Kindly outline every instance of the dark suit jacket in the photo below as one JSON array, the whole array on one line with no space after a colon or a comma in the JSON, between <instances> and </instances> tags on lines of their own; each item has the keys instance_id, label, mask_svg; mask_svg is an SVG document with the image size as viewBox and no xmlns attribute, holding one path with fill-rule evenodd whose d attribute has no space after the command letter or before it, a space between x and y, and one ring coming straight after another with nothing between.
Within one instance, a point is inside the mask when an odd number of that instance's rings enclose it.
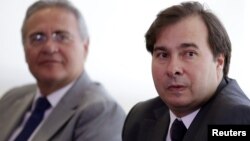
<instances>
[{"instance_id":1,"label":"dark suit jacket","mask_svg":"<svg viewBox=\"0 0 250 141\"><path fill-rule=\"evenodd\" d=\"M221 89L216 92L215 96L210 99L205 105L203 105L191 124L183 140L184 141L207 141L208 125L211 124L250 124L250 101L240 88L235 80L229 79L223 79L225 85ZM122 134L123 141L165 141L167 134L170 120L169 109L159 97L143 102L139 103L132 108L127 117L123 129L123 136Z\"/></svg>"},{"instance_id":2,"label":"dark suit jacket","mask_svg":"<svg viewBox=\"0 0 250 141\"><path fill-rule=\"evenodd\" d=\"M66 94L51 113L35 136L32 141L121 141L121 131L125 117L125 113L121 107L109 96L108 96L103 88L100 84L92 82L89 78L86 73L81 75L81 76L73 86ZM0 101L0 141L7 141L20 122L25 113L31 104L36 92L36 85L29 85L22 87L13 89L8 92Z\"/></svg>"}]
</instances>

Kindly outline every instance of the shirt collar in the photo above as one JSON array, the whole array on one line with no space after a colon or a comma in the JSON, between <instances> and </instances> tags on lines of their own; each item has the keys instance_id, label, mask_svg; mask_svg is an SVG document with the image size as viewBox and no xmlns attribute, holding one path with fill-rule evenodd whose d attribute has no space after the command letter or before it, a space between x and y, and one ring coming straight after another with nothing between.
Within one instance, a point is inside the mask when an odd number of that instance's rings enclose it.
<instances>
[{"instance_id":1,"label":"shirt collar","mask_svg":"<svg viewBox=\"0 0 250 141\"><path fill-rule=\"evenodd\" d=\"M53 107L55 107L62 98L73 85L74 84L76 80L63 87L51 93L47 96L47 98L50 103L53 109ZM41 92L39 88L37 88L36 94L34 100L33 99L33 104L32 109L34 108L34 104L37 99L42 96Z\"/></svg>"},{"instance_id":2,"label":"shirt collar","mask_svg":"<svg viewBox=\"0 0 250 141\"><path fill-rule=\"evenodd\" d=\"M197 109L197 110L181 118L180 118L175 115L174 114L170 109L170 125L172 125L172 124L176 118L179 120L183 121L184 124L187 129L188 129L193 120L199 111L201 109Z\"/></svg>"}]
</instances>

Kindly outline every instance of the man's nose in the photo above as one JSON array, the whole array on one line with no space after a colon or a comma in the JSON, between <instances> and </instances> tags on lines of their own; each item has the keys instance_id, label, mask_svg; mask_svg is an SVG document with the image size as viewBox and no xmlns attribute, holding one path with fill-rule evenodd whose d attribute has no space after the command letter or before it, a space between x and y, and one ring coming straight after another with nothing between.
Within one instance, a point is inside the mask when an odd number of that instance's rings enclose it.
<instances>
[{"instance_id":1,"label":"man's nose","mask_svg":"<svg viewBox=\"0 0 250 141\"><path fill-rule=\"evenodd\" d=\"M167 74L169 77L173 77L178 76L183 74L183 68L181 59L176 56L175 57L171 57L171 60L170 58L169 62L166 67L167 67Z\"/></svg>"},{"instance_id":2,"label":"man's nose","mask_svg":"<svg viewBox=\"0 0 250 141\"><path fill-rule=\"evenodd\" d=\"M58 52L59 48L57 43L51 38L47 39L47 40L44 44L42 48L43 53L48 54L53 54L57 52Z\"/></svg>"}]
</instances>

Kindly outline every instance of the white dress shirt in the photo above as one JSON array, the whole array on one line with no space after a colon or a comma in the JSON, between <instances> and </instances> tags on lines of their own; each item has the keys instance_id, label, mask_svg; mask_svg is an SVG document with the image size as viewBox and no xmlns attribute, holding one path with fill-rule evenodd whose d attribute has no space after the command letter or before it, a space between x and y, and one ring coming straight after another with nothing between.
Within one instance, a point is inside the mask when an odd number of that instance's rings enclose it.
<instances>
[{"instance_id":1,"label":"white dress shirt","mask_svg":"<svg viewBox=\"0 0 250 141\"><path fill-rule=\"evenodd\" d=\"M181 118L179 118L175 115L174 114L171 110L169 111L170 115L170 122L168 131L166 139L166 141L171 141L170 134L170 130L173 123L176 118L182 121L187 129L188 129L193 120L199 111L200 109L197 110Z\"/></svg>"}]
</instances>

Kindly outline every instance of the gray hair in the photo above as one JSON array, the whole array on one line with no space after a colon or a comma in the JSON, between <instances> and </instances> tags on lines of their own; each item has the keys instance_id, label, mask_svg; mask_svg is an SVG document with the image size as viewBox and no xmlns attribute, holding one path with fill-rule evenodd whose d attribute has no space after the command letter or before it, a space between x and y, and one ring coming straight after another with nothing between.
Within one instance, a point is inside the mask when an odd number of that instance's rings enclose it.
<instances>
[{"instance_id":1,"label":"gray hair","mask_svg":"<svg viewBox=\"0 0 250 141\"><path fill-rule=\"evenodd\" d=\"M26 27L26 23L29 18L35 13L40 10L47 8L53 7L62 8L66 10L67 10L73 14L78 22L79 30L81 38L82 39L89 39L89 36L86 24L84 19L81 13L72 3L67 0L39 0L34 3L27 9L26 13L21 30L22 35L22 39L23 45L25 41Z\"/></svg>"}]
</instances>

